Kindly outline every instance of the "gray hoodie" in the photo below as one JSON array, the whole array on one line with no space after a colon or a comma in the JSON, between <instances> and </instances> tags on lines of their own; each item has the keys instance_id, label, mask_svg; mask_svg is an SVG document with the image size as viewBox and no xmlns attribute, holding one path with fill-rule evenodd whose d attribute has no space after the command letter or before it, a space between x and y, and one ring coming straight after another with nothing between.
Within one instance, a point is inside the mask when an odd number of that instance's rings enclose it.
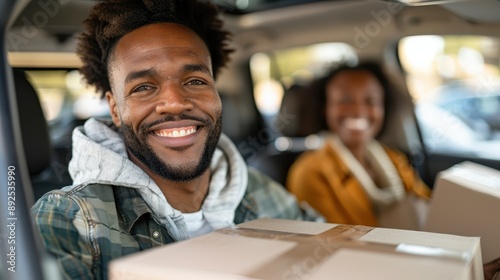
<instances>
[{"instance_id":1,"label":"gray hoodie","mask_svg":"<svg viewBox=\"0 0 500 280\"><path fill-rule=\"evenodd\" d=\"M139 167L129 160L124 143L121 137L112 127L111 123L107 123L90 118L83 127L76 128L73 134L73 157L69 165L69 171L74 182L73 186L66 188L67 191L77 185L95 183L127 187L137 189L144 200L152 210L161 223L167 228L172 230L171 235L177 240L183 240L188 238L186 225L180 211L172 207L154 181ZM208 194L204 201L201 209L206 220L212 228L217 229L233 225L234 214L245 193L248 181L248 170L243 158L228 137L222 134L212 160L211 167L211 179Z\"/></svg>"}]
</instances>

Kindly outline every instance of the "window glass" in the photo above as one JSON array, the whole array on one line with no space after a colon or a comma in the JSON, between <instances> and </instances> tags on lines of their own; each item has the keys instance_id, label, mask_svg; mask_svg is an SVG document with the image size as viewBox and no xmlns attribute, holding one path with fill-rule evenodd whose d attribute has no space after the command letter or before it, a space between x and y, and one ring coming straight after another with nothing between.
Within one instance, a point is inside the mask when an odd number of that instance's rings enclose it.
<instances>
[{"instance_id":1,"label":"window glass","mask_svg":"<svg viewBox=\"0 0 500 280\"><path fill-rule=\"evenodd\" d=\"M28 79L37 92L45 117L49 122L55 120L61 113L66 94L66 90L65 77L68 71L60 70L54 70L50 71L27 71L26 74Z\"/></svg>"},{"instance_id":2,"label":"window glass","mask_svg":"<svg viewBox=\"0 0 500 280\"><path fill-rule=\"evenodd\" d=\"M313 79L323 75L330 67L340 62L357 63L357 56L355 50L350 45L343 43L323 43L314 45L278 50L268 53L258 53L252 56L250 64L252 77L254 85L254 95L256 102L258 108L263 115L265 119L271 119L279 110L282 99L285 91L294 85L299 85L307 83Z\"/></svg>"},{"instance_id":3,"label":"window glass","mask_svg":"<svg viewBox=\"0 0 500 280\"><path fill-rule=\"evenodd\" d=\"M424 139L424 143L429 152L433 152L462 155L474 157L500 159L500 40L496 38L480 36L414 36L405 38L400 42L399 49L400 60L406 73L406 81L411 95L416 105L416 116Z\"/></svg>"},{"instance_id":4,"label":"window glass","mask_svg":"<svg viewBox=\"0 0 500 280\"><path fill-rule=\"evenodd\" d=\"M91 117L100 117L109 116L109 110L106 101L100 98L93 87L86 85L81 76L77 70L65 70L47 69L43 70L31 69L26 71L27 78L35 89L39 97L42 108L50 129L51 138L56 142L67 140L66 138L70 138L73 127L80 124L85 120Z\"/></svg>"}]
</instances>

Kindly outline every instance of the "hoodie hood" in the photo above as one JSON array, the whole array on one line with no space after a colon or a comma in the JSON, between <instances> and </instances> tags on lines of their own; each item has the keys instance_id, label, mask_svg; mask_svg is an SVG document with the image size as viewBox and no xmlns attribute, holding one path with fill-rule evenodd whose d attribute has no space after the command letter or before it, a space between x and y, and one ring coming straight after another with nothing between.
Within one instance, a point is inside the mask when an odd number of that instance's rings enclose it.
<instances>
[{"instance_id":1,"label":"hoodie hood","mask_svg":"<svg viewBox=\"0 0 500 280\"><path fill-rule=\"evenodd\" d=\"M168 202L158 186L142 169L129 160L125 145L120 135L115 129L112 122L99 121L95 119L89 119L84 125L77 128L73 131L73 157L70 162L69 167L70 174L73 179L73 186L84 184L100 184L120 186L137 189L156 217L166 228L172 228L172 232L168 232L177 240L188 239L186 225L180 212L172 207ZM209 190L201 209L210 226L215 229L229 226L233 224L235 210L241 201L245 192L248 181L248 174L245 162L234 145L228 137L222 134L212 160L210 169L211 175Z\"/></svg>"}]
</instances>

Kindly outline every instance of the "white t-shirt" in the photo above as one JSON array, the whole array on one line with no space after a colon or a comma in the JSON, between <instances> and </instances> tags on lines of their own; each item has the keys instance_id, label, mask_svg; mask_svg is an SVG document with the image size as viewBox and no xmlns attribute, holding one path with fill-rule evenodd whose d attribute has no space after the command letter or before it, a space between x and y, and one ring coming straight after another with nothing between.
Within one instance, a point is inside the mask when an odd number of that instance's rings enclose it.
<instances>
[{"instance_id":1,"label":"white t-shirt","mask_svg":"<svg viewBox=\"0 0 500 280\"><path fill-rule=\"evenodd\" d=\"M202 211L200 210L201 211L190 213L182 213L183 216L187 226L188 232L190 238L196 237L210 232L213 230L212 228L204 217Z\"/></svg>"}]
</instances>

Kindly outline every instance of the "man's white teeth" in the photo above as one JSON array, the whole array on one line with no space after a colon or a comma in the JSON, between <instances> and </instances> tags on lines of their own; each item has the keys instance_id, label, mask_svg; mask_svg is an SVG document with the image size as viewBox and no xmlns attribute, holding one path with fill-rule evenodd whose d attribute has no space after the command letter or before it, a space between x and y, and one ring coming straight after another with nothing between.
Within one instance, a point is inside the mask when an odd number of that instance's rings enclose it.
<instances>
[{"instance_id":1,"label":"man's white teeth","mask_svg":"<svg viewBox=\"0 0 500 280\"><path fill-rule=\"evenodd\" d=\"M179 129L172 129L155 131L155 133L157 136L166 137L171 137L173 138L182 137L195 133L197 130L195 126L192 127Z\"/></svg>"},{"instance_id":2,"label":"man's white teeth","mask_svg":"<svg viewBox=\"0 0 500 280\"><path fill-rule=\"evenodd\" d=\"M363 130L368 129L369 125L369 121L365 118L347 118L344 120L344 124L348 129L359 130Z\"/></svg>"}]
</instances>

